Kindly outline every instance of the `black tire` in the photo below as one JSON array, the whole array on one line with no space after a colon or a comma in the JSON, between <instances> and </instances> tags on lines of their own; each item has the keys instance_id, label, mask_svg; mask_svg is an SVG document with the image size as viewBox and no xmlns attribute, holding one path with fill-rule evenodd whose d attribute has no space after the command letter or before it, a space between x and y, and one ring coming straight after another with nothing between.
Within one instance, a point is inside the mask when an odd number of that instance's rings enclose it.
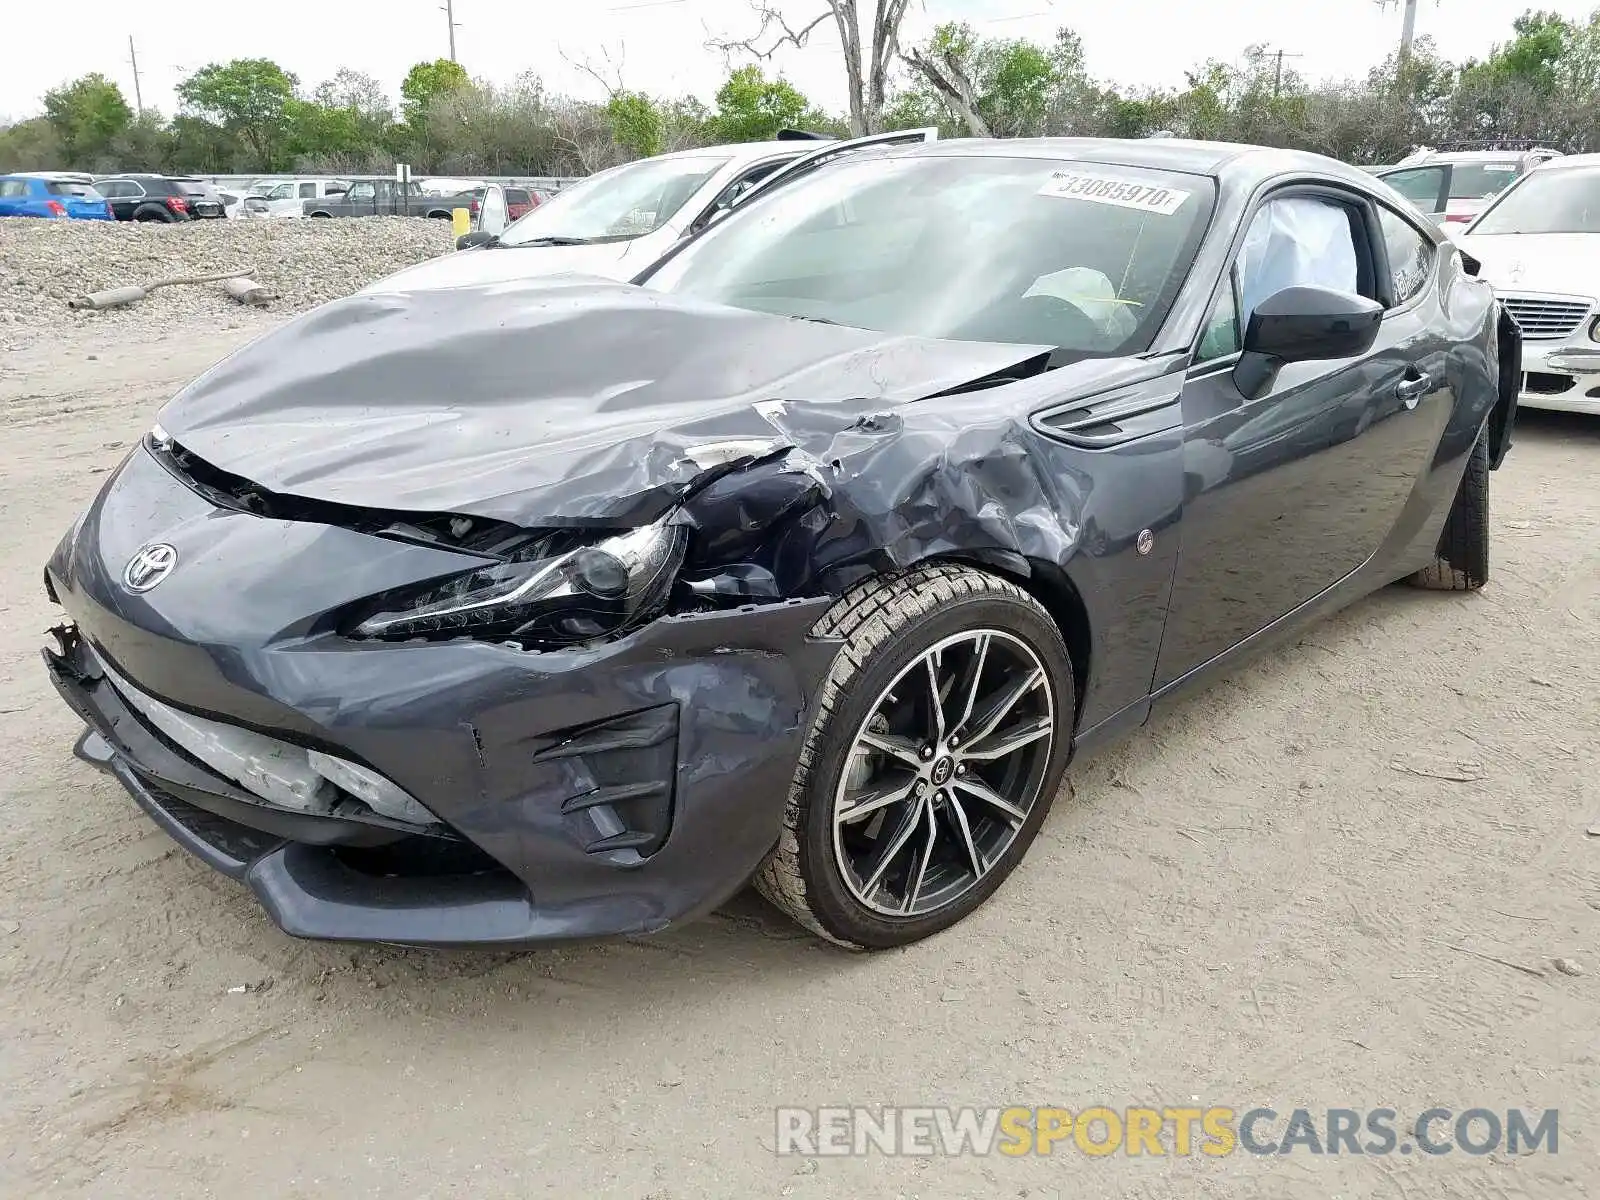
<instances>
[{"instance_id":1,"label":"black tire","mask_svg":"<svg viewBox=\"0 0 1600 1200\"><path fill-rule=\"evenodd\" d=\"M331 219L331 214L326 212L319 212L321 211L309 214L310 217L314 219Z\"/></svg>"},{"instance_id":2,"label":"black tire","mask_svg":"<svg viewBox=\"0 0 1600 1200\"><path fill-rule=\"evenodd\" d=\"M844 644L821 691L790 790L779 842L756 873L755 886L767 899L813 933L849 949L882 949L914 942L955 924L984 902L1014 870L1045 820L1069 759L1077 697L1069 654L1056 623L1037 601L1010 582L974 568L940 565L874 578L849 590L813 628L813 636L842 639ZM1036 756L1025 820L1011 824L1010 842L988 859L976 849L968 889L940 907L914 916L887 915L866 905L847 884L835 850L834 806L859 735L902 675L937 645L973 630L992 632L1026 649L1042 672L1048 718L1035 714L1034 725L1051 727L1050 740ZM927 806L929 856L941 825L931 796ZM978 658L970 693L975 697L985 669ZM944 828L955 829L954 812L944 807ZM974 840L964 814L959 823L970 847Z\"/></svg>"},{"instance_id":3,"label":"black tire","mask_svg":"<svg viewBox=\"0 0 1600 1200\"><path fill-rule=\"evenodd\" d=\"M137 222L168 223L174 223L177 218L169 211L164 208L153 206L137 209L133 215L133 220Z\"/></svg>"},{"instance_id":4,"label":"black tire","mask_svg":"<svg viewBox=\"0 0 1600 1200\"><path fill-rule=\"evenodd\" d=\"M1434 563L1410 576L1407 581L1414 586L1435 590L1470 591L1481 589L1489 579L1489 489L1490 471L1487 438L1481 433L1470 453L1465 471L1440 536Z\"/></svg>"}]
</instances>

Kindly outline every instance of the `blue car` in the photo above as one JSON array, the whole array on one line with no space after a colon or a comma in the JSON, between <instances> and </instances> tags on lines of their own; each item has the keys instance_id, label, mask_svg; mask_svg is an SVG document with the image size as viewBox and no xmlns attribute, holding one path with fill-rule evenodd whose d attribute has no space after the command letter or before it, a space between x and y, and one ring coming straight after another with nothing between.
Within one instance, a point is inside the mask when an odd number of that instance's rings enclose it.
<instances>
[{"instance_id":1,"label":"blue car","mask_svg":"<svg viewBox=\"0 0 1600 1200\"><path fill-rule=\"evenodd\" d=\"M0 217L29 217L114 220L110 204L92 185L67 179L48 176L0 175Z\"/></svg>"}]
</instances>

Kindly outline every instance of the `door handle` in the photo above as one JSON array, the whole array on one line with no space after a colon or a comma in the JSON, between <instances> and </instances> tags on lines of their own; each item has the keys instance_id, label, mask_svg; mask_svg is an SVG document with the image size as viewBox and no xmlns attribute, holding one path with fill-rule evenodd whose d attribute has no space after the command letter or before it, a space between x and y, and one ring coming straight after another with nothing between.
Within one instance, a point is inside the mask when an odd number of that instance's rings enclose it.
<instances>
[{"instance_id":1,"label":"door handle","mask_svg":"<svg viewBox=\"0 0 1600 1200\"><path fill-rule=\"evenodd\" d=\"M1408 377L1399 382L1395 388L1395 395L1402 400L1408 409L1413 409L1422 396L1432 388L1433 382L1429 374L1420 372L1414 374L1408 373Z\"/></svg>"}]
</instances>

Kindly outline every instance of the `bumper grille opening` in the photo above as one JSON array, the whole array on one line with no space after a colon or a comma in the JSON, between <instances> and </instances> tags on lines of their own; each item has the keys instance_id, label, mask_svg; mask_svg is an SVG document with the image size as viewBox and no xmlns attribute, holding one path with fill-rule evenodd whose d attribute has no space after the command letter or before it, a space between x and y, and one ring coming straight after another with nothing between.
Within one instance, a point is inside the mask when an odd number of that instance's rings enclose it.
<instances>
[{"instance_id":1,"label":"bumper grille opening","mask_svg":"<svg viewBox=\"0 0 1600 1200\"><path fill-rule=\"evenodd\" d=\"M1529 393L1543 395L1557 395L1569 390L1577 383L1573 377L1550 372L1529 371L1525 376L1524 390Z\"/></svg>"},{"instance_id":2,"label":"bumper grille opening","mask_svg":"<svg viewBox=\"0 0 1600 1200\"><path fill-rule=\"evenodd\" d=\"M372 847L343 846L335 848L334 853L344 865L364 875L381 878L439 878L494 874L510 874L500 863L471 843L420 837L409 837L387 845Z\"/></svg>"}]
</instances>

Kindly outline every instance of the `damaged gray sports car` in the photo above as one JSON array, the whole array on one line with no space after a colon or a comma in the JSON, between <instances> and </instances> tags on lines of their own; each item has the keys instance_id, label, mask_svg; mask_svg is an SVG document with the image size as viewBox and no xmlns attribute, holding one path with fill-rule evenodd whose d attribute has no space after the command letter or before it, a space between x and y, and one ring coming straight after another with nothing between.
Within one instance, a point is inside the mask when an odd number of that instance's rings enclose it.
<instances>
[{"instance_id":1,"label":"damaged gray sports car","mask_svg":"<svg viewBox=\"0 0 1600 1200\"><path fill-rule=\"evenodd\" d=\"M1283 634L1398 579L1460 591L1488 578L1488 480L1511 443L1521 338L1470 261L1382 181L1319 156L1185 141L942 142L845 158L767 187L627 285L570 276L502 281L432 290L396 280L314 310L234 354L174 397L53 555L44 585L66 613L45 656L57 689L88 725L77 753L117 777L147 814L194 855L247 885L289 934L424 945L512 944L654 931L710 910L749 882L814 933L850 947L890 948L948 928L998 889L1033 842L1075 751L1147 721L1154 704Z\"/></svg>"}]
</instances>

